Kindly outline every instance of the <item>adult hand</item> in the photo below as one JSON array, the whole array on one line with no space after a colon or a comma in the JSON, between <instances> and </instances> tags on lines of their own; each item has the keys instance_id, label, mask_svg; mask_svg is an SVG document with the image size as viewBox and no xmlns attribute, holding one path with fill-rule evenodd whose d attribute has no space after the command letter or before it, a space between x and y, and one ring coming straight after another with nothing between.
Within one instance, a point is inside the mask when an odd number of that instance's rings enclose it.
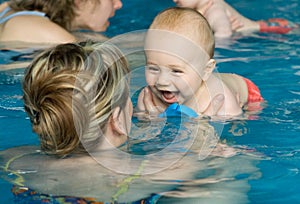
<instances>
[{"instance_id":1,"label":"adult hand","mask_svg":"<svg viewBox=\"0 0 300 204\"><path fill-rule=\"evenodd\" d=\"M225 98L223 94L219 94L215 96L211 101L211 102L207 108L204 112L204 116L205 115L213 116L218 115L218 114L222 107L224 103Z\"/></svg>"},{"instance_id":2,"label":"adult hand","mask_svg":"<svg viewBox=\"0 0 300 204\"><path fill-rule=\"evenodd\" d=\"M231 27L232 31L236 32L236 31L244 26L245 25L241 23L239 19L235 16L230 16L230 20L229 18L231 25Z\"/></svg>"}]
</instances>

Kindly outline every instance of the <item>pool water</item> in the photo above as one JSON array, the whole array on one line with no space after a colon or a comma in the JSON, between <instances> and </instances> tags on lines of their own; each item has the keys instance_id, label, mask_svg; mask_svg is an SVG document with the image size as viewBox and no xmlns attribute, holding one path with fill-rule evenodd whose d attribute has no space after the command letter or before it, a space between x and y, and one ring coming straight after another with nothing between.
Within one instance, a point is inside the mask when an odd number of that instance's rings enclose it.
<instances>
[{"instance_id":1,"label":"pool water","mask_svg":"<svg viewBox=\"0 0 300 204\"><path fill-rule=\"evenodd\" d=\"M215 57L217 61L217 71L237 73L250 79L258 85L267 104L263 111L252 120L231 122L225 123L223 132L220 136L221 140L225 141L232 146L246 149L257 153L226 160L229 164L223 166L235 175L236 180L242 181L245 177L249 177L247 190L241 190L238 185L231 185L230 181L223 185L210 187L210 193L221 192L220 188L224 188L223 195L228 197L233 196L227 203L300 203L300 172L300 89L300 31L296 30L287 35L255 33L247 36L236 35L226 40L218 41L216 46ZM31 132L30 123L23 110L21 84L24 69L12 69L0 72L0 151L8 148L30 144L38 144L37 137ZM111 25L106 33L109 37L135 30L146 29L155 15L162 9L174 5L171 0L151 0L151 5L148 1L125 0L123 9L119 10L111 21ZM266 19L276 17L281 17L300 24L300 18L299 14L300 4L298 0L258 0L248 1L228 0L228 2L244 15L254 20ZM183 198L173 198L163 197L159 202L164 203L199 203L206 200L198 199L195 192L199 192L203 185L183 185L180 189ZM30 59L26 54L15 51L0 50L0 65L11 64L16 61L22 61ZM13 203L13 197L10 191L11 185L4 180L0 179L0 203L8 204ZM244 196L248 199L233 202L235 198L235 192L241 191L244 195L238 194L239 198ZM252 167L247 170L244 164L245 160L253 161ZM235 124L242 133L234 134L231 130ZM202 178L210 172L199 171L198 178ZM189 188L195 193L190 194L182 190ZM209 203L225 203L216 199Z\"/></svg>"}]
</instances>

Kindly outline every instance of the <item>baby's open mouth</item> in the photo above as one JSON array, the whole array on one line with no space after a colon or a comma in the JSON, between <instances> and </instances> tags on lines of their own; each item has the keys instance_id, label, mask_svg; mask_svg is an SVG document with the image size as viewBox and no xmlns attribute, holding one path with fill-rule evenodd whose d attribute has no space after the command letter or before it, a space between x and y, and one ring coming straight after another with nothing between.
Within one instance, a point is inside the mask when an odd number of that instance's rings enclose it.
<instances>
[{"instance_id":1,"label":"baby's open mouth","mask_svg":"<svg viewBox=\"0 0 300 204\"><path fill-rule=\"evenodd\" d=\"M163 100L168 103L173 103L177 102L176 93L168 91L160 91L162 95Z\"/></svg>"}]
</instances>

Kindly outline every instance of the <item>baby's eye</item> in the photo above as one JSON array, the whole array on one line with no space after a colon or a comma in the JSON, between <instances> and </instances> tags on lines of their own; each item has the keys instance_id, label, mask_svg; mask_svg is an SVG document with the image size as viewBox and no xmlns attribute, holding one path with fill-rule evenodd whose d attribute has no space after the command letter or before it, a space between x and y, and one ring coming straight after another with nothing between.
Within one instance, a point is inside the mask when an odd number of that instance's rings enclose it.
<instances>
[{"instance_id":1,"label":"baby's eye","mask_svg":"<svg viewBox=\"0 0 300 204\"><path fill-rule=\"evenodd\" d=\"M146 68L147 69L150 71L155 71L155 72L159 71L159 67L152 65L147 65Z\"/></svg>"},{"instance_id":2,"label":"baby's eye","mask_svg":"<svg viewBox=\"0 0 300 204\"><path fill-rule=\"evenodd\" d=\"M180 74L184 72L183 71L179 69L172 69L172 72L176 74Z\"/></svg>"}]
</instances>

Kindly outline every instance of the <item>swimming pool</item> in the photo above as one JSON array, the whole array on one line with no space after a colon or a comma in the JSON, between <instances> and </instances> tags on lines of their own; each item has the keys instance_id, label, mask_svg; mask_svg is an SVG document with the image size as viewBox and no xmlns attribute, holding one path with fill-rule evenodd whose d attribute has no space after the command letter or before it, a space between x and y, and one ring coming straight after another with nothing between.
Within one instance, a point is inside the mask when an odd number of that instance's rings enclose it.
<instances>
[{"instance_id":1,"label":"swimming pool","mask_svg":"<svg viewBox=\"0 0 300 204\"><path fill-rule=\"evenodd\" d=\"M245 157L235 157L225 160L229 163L221 167L217 165L214 169L226 168L235 173L235 179L239 181L246 177L250 177L249 186L242 190L239 184L231 185L230 181L211 187L207 192L217 193L222 191L225 196L232 197L229 203L233 203L237 192L242 192L238 196L247 196L248 201L244 200L240 202L259 203L300 203L299 173L300 163L300 77L300 53L299 30L287 35L267 34L254 34L250 36L244 36L236 35L226 41L218 42L215 57L217 59L219 72L232 72L240 74L252 80L260 87L262 94L267 102L266 108L254 119L238 125L243 132L242 136L236 136L229 131L232 125L231 121L225 124L221 139L226 140L229 145L240 147L259 153L259 161L252 155ZM30 144L38 144L37 138L31 131L29 120L25 119L25 114L22 106L20 82L23 75L23 69L0 71L0 125L1 131L0 151L12 147ZM171 0L153 0L150 7L145 0L141 1L128 0L123 2L125 7L117 12L116 16L111 22L111 26L106 34L112 36L126 32L147 28L153 17L163 8L173 5ZM256 20L274 17L282 17L300 24L299 10L300 6L298 0L246 1L231 0L227 1L246 16ZM160 203L198 203L200 199L192 198L199 195L200 190L206 187L203 185L183 185L180 192L183 198L162 198ZM9 64L15 61L20 61L31 57L17 51L9 51L1 50L0 55L1 64ZM0 178L0 188L1 194L0 203L13 203L13 197L10 191L12 185ZM245 160L255 161L246 172ZM211 172L199 172L198 178L202 178ZM216 199L209 203L225 203ZM192 193L185 192L188 188Z\"/></svg>"}]
</instances>

